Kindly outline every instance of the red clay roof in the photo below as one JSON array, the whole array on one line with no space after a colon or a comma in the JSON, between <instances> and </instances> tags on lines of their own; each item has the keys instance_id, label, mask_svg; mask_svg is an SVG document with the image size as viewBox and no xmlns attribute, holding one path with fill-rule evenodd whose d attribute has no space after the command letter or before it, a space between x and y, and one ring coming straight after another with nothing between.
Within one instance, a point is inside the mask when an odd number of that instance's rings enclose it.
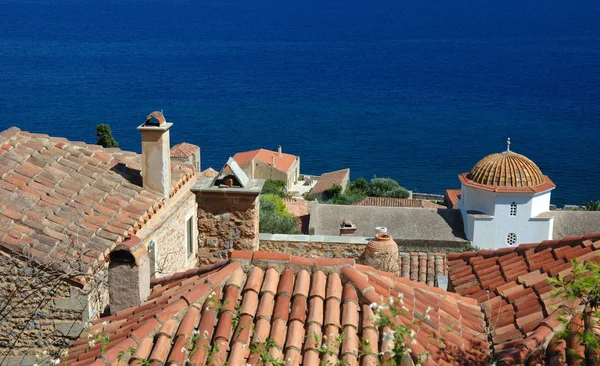
<instances>
[{"instance_id":1,"label":"red clay roof","mask_svg":"<svg viewBox=\"0 0 600 366\"><path fill-rule=\"evenodd\" d=\"M214 178L218 176L219 174L219 172L210 167L198 174L199 178Z\"/></svg>"},{"instance_id":2,"label":"red clay roof","mask_svg":"<svg viewBox=\"0 0 600 366\"><path fill-rule=\"evenodd\" d=\"M366 197L356 202L352 205L361 206L367 206L390 207L397 207L420 208L446 208L446 207L432 202L427 200L411 199L398 198L386 197Z\"/></svg>"},{"instance_id":3,"label":"red clay roof","mask_svg":"<svg viewBox=\"0 0 600 366\"><path fill-rule=\"evenodd\" d=\"M258 160L265 164L270 165L272 164L273 158L275 158L275 168L283 172L287 172L293 164L297 158L295 155L288 154L282 153L281 156L277 152L264 149L260 149L251 151L237 153L232 157L240 166L254 160Z\"/></svg>"},{"instance_id":4,"label":"red clay roof","mask_svg":"<svg viewBox=\"0 0 600 366\"><path fill-rule=\"evenodd\" d=\"M59 264L65 256L82 255L84 262L89 264L97 261L117 243L134 234L164 205L164 199L153 193L143 189L140 173L141 155L116 149L105 149L100 146L70 141L41 134L32 134L13 127L0 133L0 246L4 251L21 253L25 250L37 260ZM171 196L194 175L192 170L179 164L172 164Z\"/></svg>"},{"instance_id":5,"label":"red clay roof","mask_svg":"<svg viewBox=\"0 0 600 366\"><path fill-rule=\"evenodd\" d=\"M181 143L176 145L171 148L171 154L170 156L174 158L186 158L191 156L195 153L199 151L199 147L196 145L191 144L184 142Z\"/></svg>"},{"instance_id":6,"label":"red clay roof","mask_svg":"<svg viewBox=\"0 0 600 366\"><path fill-rule=\"evenodd\" d=\"M600 259L600 233L592 233L584 236L566 237L561 240L547 240L540 243L522 244L517 247L461 253L451 253L447 255L449 270L449 284L456 293L477 300L486 312L497 360L510 364L520 364L532 359L537 350L553 338L560 325L557 307L567 303L560 298L551 297L552 286L547 281L549 277L569 276L572 266L570 262L574 258L581 262Z\"/></svg>"},{"instance_id":7,"label":"red clay roof","mask_svg":"<svg viewBox=\"0 0 600 366\"><path fill-rule=\"evenodd\" d=\"M468 173L463 173L458 175L459 179L463 185L484 190L493 192L504 193L537 193L553 189L557 186L553 183L548 176L543 176L543 181L540 185L528 187L517 187L499 186L489 185L478 183L468 178Z\"/></svg>"},{"instance_id":8,"label":"red clay roof","mask_svg":"<svg viewBox=\"0 0 600 366\"><path fill-rule=\"evenodd\" d=\"M384 337L385 328L377 329L371 303L387 304L389 296L395 298L394 307L404 306L403 315L391 318L394 323L406 325L415 333L414 342L407 342L413 360L427 352L432 358L420 363L430 365L468 364L479 365L489 364L490 359L483 315L476 301L357 264L351 259L306 258L274 253L237 251L232 253L230 262L174 275L154 282L150 298L140 306L122 311L110 317L98 320L88 332L102 334L110 339L101 358L101 344L89 348L87 334L83 334L68 354L70 365L108 365L116 361L120 354L125 355L124 362L136 365L143 359L157 364L204 365L210 357L211 364L252 365L260 364L257 353L251 353L252 344L260 344L271 338L276 345L268 351L275 359L286 360L285 365L317 365L340 360L349 365L378 364L391 350L392 341ZM129 349L135 350L131 360L127 353ZM330 352L324 352L321 347L324 342Z\"/></svg>"},{"instance_id":9,"label":"red clay roof","mask_svg":"<svg viewBox=\"0 0 600 366\"><path fill-rule=\"evenodd\" d=\"M447 189L445 193L445 197L448 203L449 202L451 207L447 207L453 209L457 208L461 193L461 189Z\"/></svg>"},{"instance_id":10,"label":"red clay roof","mask_svg":"<svg viewBox=\"0 0 600 366\"><path fill-rule=\"evenodd\" d=\"M341 185L347 177L349 178L350 169L346 168L341 170L331 172L321 175L315 186L311 189L310 193L315 194L319 194L332 187L334 184Z\"/></svg>"},{"instance_id":11,"label":"red clay roof","mask_svg":"<svg viewBox=\"0 0 600 366\"><path fill-rule=\"evenodd\" d=\"M282 198L285 203L286 209L292 216L296 217L300 217L308 215L308 209L309 201L301 199L287 198Z\"/></svg>"}]
</instances>

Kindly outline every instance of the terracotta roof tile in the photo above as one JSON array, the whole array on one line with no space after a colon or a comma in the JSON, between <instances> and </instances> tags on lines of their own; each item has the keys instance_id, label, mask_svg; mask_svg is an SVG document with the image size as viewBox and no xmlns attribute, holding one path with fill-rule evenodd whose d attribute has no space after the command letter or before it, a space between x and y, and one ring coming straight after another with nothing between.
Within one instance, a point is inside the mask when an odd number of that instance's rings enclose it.
<instances>
[{"instance_id":1,"label":"terracotta roof tile","mask_svg":"<svg viewBox=\"0 0 600 366\"><path fill-rule=\"evenodd\" d=\"M570 261L600 260L600 253L595 246L599 239L595 235L567 237L563 239L524 244L517 247L503 249L494 251L484 250L476 252L448 254L450 287L459 294L476 299L482 306L489 324L497 358L505 364L522 364L535 359L533 351L548 343L562 324L556 320L560 312L555 309L566 303L562 298L552 296L552 288L548 281L548 277L567 276L571 271L572 265ZM525 347L528 352L520 352ZM586 238L593 238L594 242Z\"/></svg>"},{"instance_id":2,"label":"terracotta roof tile","mask_svg":"<svg viewBox=\"0 0 600 366\"><path fill-rule=\"evenodd\" d=\"M353 261L344 261L330 265L293 267L292 262L303 263L292 256L270 259L269 255L255 253L252 257L233 251L231 263L178 274L154 281L151 294L145 304L96 321L90 331L100 331L111 340L104 354L111 358L126 346L137 349L130 361L148 359L157 363L172 362L179 364L204 364L209 356L215 363L258 364L258 354L250 354L251 344L259 345L271 337L276 346L267 351L275 357L288 360L289 364L313 365L338 360L354 365L368 360L376 365L386 357L378 352L389 352L392 347L373 323L374 315L369 305L373 302L383 303L389 296L402 297L406 311L392 321L408 326L415 334L416 344L409 343L415 363L419 351L432 354L427 364L459 363L487 364L490 359L489 346L486 340L484 317L476 301L365 266L355 265ZM69 363L98 360L101 355L97 347L87 350L87 338L83 335L69 352ZM193 346L188 341L196 330L198 335ZM320 352L324 342L332 352ZM447 353L438 341L454 351ZM538 321L534 314L524 320ZM507 337L507 331L497 336Z\"/></svg>"},{"instance_id":3,"label":"terracotta roof tile","mask_svg":"<svg viewBox=\"0 0 600 366\"><path fill-rule=\"evenodd\" d=\"M236 153L233 158L240 166L249 162L256 160L261 162L267 165L271 165L273 161L273 157L275 160L275 168L286 173L290 168L296 160L298 158L294 155L282 153L281 156L277 152L264 149L259 149L258 150Z\"/></svg>"},{"instance_id":4,"label":"terracotta roof tile","mask_svg":"<svg viewBox=\"0 0 600 366\"><path fill-rule=\"evenodd\" d=\"M310 193L315 194L321 194L326 190L332 187L336 184L341 186L345 180L349 179L350 169L347 168L340 170L326 173L321 175L321 176L315 185L311 190Z\"/></svg>"},{"instance_id":5,"label":"terracotta roof tile","mask_svg":"<svg viewBox=\"0 0 600 366\"><path fill-rule=\"evenodd\" d=\"M176 158L186 158L192 156L194 153L199 152L199 147L196 145L191 144L184 142L177 144L171 148L170 155L171 157Z\"/></svg>"},{"instance_id":6,"label":"terracotta roof tile","mask_svg":"<svg viewBox=\"0 0 600 366\"><path fill-rule=\"evenodd\" d=\"M445 206L437 204L427 200L385 197L366 197L356 202L352 205L361 206L393 207L424 208L445 208Z\"/></svg>"},{"instance_id":7,"label":"terracotta roof tile","mask_svg":"<svg viewBox=\"0 0 600 366\"><path fill-rule=\"evenodd\" d=\"M39 261L47 261L49 256L66 256L75 249L66 244L64 250L51 250L49 240L60 240L64 242L65 237L88 244L97 257L92 257L92 250L82 255L85 263L94 263L115 244L136 233L149 218L155 214L162 202L162 198L143 189L140 175L141 155L114 149L105 149L101 147L26 132L12 128L3 132L4 140L3 145L11 145L10 149L0 149L0 216L10 220L6 226L9 230L16 225L23 225L31 229L27 234ZM172 196L182 184L193 177L193 170L174 164L172 168ZM4 250L19 251L8 239L0 237L0 245ZM121 220L126 215L133 220Z\"/></svg>"}]
</instances>

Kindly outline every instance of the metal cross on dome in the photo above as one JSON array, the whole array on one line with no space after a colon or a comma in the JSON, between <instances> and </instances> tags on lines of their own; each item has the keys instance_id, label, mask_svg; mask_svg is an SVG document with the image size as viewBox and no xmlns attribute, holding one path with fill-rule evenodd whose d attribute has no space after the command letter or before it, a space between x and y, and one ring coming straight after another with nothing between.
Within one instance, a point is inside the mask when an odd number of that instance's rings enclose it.
<instances>
[{"instance_id":1,"label":"metal cross on dome","mask_svg":"<svg viewBox=\"0 0 600 366\"><path fill-rule=\"evenodd\" d=\"M507 140L507 151L510 151L510 146L511 142L510 141L510 136Z\"/></svg>"}]
</instances>

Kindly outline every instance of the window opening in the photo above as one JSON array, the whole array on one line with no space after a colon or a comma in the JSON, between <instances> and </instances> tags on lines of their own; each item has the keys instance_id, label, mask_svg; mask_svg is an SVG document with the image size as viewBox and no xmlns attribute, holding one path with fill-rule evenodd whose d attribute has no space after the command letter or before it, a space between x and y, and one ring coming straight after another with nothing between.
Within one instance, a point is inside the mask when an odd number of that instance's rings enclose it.
<instances>
[{"instance_id":1,"label":"window opening","mask_svg":"<svg viewBox=\"0 0 600 366\"><path fill-rule=\"evenodd\" d=\"M193 221L193 217L190 217L187 222L186 224L187 236L187 251L188 257L192 255L193 253L193 225L192 227Z\"/></svg>"},{"instance_id":2,"label":"window opening","mask_svg":"<svg viewBox=\"0 0 600 366\"><path fill-rule=\"evenodd\" d=\"M517 238L515 233L509 233L507 239L507 245L512 246L516 244L516 242Z\"/></svg>"},{"instance_id":3,"label":"window opening","mask_svg":"<svg viewBox=\"0 0 600 366\"><path fill-rule=\"evenodd\" d=\"M517 212L517 204L514 202L513 201L510 207L510 216L516 216Z\"/></svg>"}]
</instances>

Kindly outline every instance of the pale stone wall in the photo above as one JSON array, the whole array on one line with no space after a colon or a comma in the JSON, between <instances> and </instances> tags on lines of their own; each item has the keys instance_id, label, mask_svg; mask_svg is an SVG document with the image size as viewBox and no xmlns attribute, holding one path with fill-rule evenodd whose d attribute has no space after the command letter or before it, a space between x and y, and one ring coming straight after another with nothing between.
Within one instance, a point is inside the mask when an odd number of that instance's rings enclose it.
<instances>
[{"instance_id":1,"label":"pale stone wall","mask_svg":"<svg viewBox=\"0 0 600 366\"><path fill-rule=\"evenodd\" d=\"M258 195L246 195L201 193L197 195L198 209L198 259L200 264L212 263L227 258L232 250L242 250L253 251L258 249L259 237L259 216Z\"/></svg>"},{"instance_id":2,"label":"pale stone wall","mask_svg":"<svg viewBox=\"0 0 600 366\"><path fill-rule=\"evenodd\" d=\"M144 228L140 238L148 249L151 264L150 269L154 276L158 277L186 270L196 266L196 245L193 245L193 252L188 254L187 243L187 220L191 218L192 222L192 242L196 243L197 234L196 215L196 198L187 185L182 187L179 193L169 200L158 216L152 218L153 222ZM149 247L151 242L154 242L154 249Z\"/></svg>"},{"instance_id":3,"label":"pale stone wall","mask_svg":"<svg viewBox=\"0 0 600 366\"><path fill-rule=\"evenodd\" d=\"M368 238L356 237L343 237L308 235L292 235L270 234L260 234L260 245L259 249L262 251L282 253L312 258L322 257L329 258L358 258L364 251L368 242Z\"/></svg>"},{"instance_id":4,"label":"pale stone wall","mask_svg":"<svg viewBox=\"0 0 600 366\"><path fill-rule=\"evenodd\" d=\"M278 180L285 182L288 189L291 189L293 185L298 179L300 168L299 158L297 158L287 172L283 172L277 169L272 168L271 164L266 164L260 161L255 160L239 166L253 179Z\"/></svg>"},{"instance_id":5,"label":"pale stone wall","mask_svg":"<svg viewBox=\"0 0 600 366\"><path fill-rule=\"evenodd\" d=\"M69 348L74 340L78 337L89 321L97 317L107 304L107 290L105 281L97 284L90 283L87 288L81 289L78 285L59 280L56 274L49 274L41 270L30 261L21 260L0 252L0 360L8 353L9 359L2 364L33 364L36 360L35 354L47 351L50 356L57 358L61 351ZM99 279L107 274L101 271Z\"/></svg>"}]
</instances>

